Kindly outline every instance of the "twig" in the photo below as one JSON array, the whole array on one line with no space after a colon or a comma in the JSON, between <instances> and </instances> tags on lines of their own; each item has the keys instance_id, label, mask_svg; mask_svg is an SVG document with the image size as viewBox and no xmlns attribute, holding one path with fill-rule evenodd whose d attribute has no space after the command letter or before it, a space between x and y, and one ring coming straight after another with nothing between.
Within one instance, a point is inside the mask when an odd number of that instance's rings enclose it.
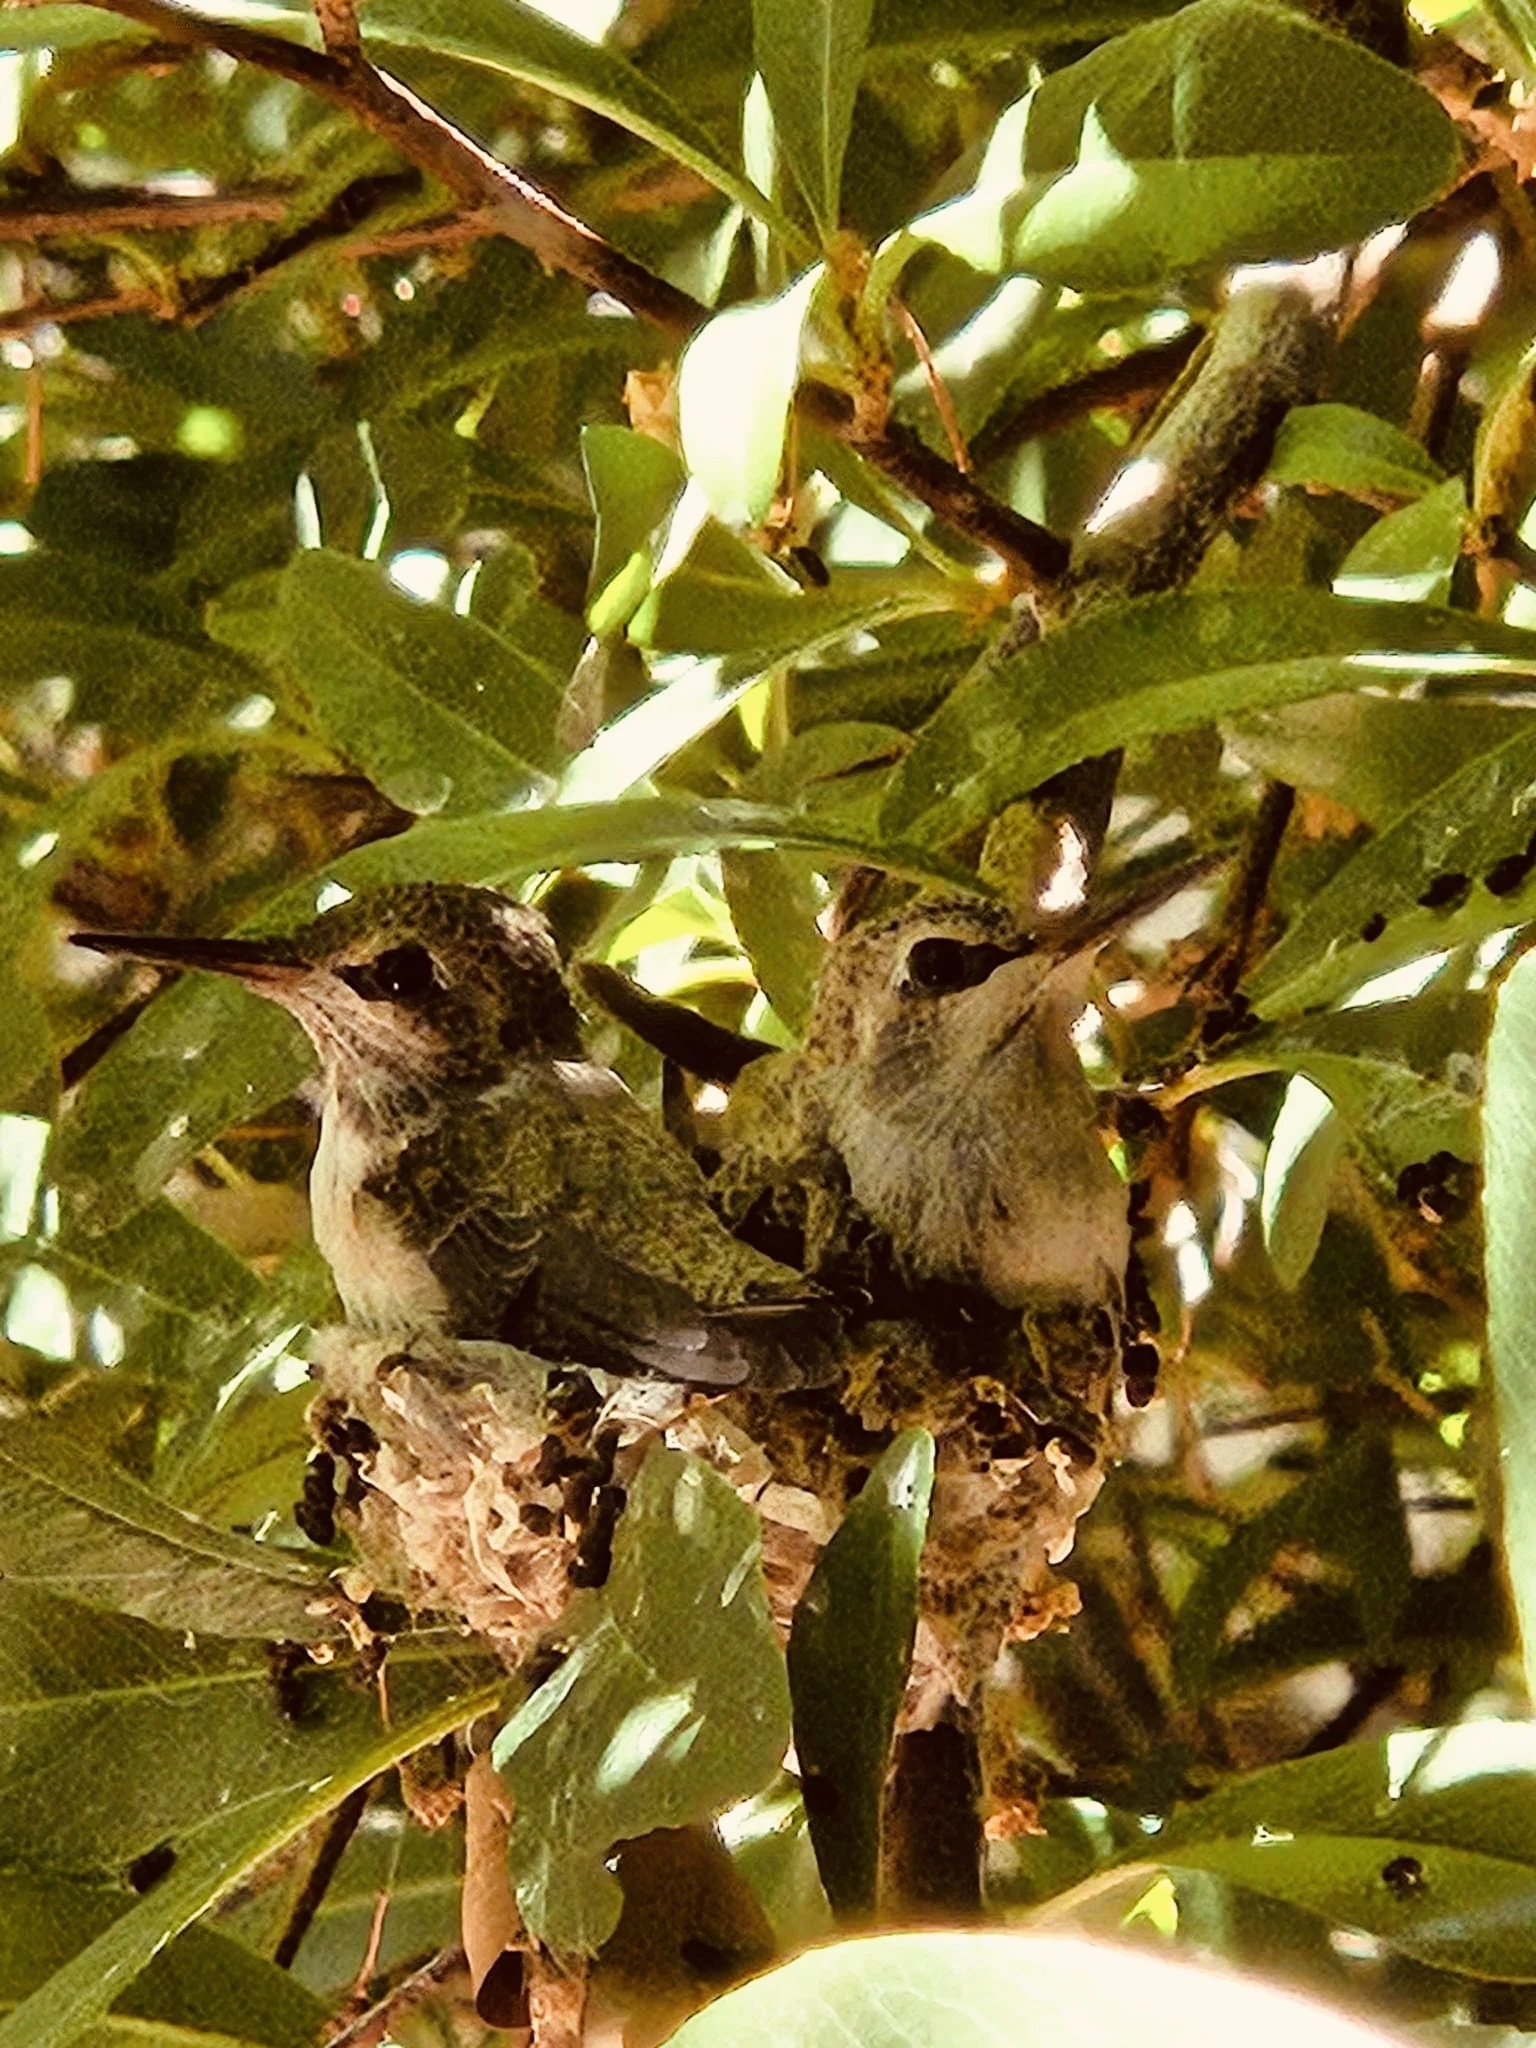
<instances>
[{"instance_id":1,"label":"twig","mask_svg":"<svg viewBox=\"0 0 1536 2048\"><path fill-rule=\"evenodd\" d=\"M1132 410L1164 395L1205 338L1202 328L1193 324L1171 339L1149 346L1034 396L975 440L972 451L976 467L985 468L1023 444L1064 427L1095 411Z\"/></svg>"},{"instance_id":2,"label":"twig","mask_svg":"<svg viewBox=\"0 0 1536 2048\"><path fill-rule=\"evenodd\" d=\"M540 261L611 297L673 339L686 339L710 317L708 309L607 242L537 186L478 146L409 89L360 55L313 48L234 23L195 14L169 0L89 0L91 4L138 23L162 38L223 52L312 90L343 109L448 188L471 214L487 216L494 229L530 249ZM889 424L876 431L856 423L849 399L825 386L809 384L802 395L812 417L951 525L1002 558L1021 588L1037 592L1060 577L1069 554L1065 543L992 497L906 430ZM0 14L19 1L0 0Z\"/></svg>"},{"instance_id":3,"label":"twig","mask_svg":"<svg viewBox=\"0 0 1536 2048\"><path fill-rule=\"evenodd\" d=\"M12 205L0 203L0 244L23 243L44 239L86 236L118 231L162 231L282 219L292 203L291 197L269 191L237 192L207 195L132 193L111 196L68 194L54 200Z\"/></svg>"},{"instance_id":4,"label":"twig","mask_svg":"<svg viewBox=\"0 0 1536 2048\"><path fill-rule=\"evenodd\" d=\"M689 334L707 314L697 302L619 251L560 206L549 194L478 146L404 85L360 56L324 52L231 22L197 15L168 0L91 0L91 4L136 22L160 36L218 50L310 89L344 110L446 186L467 208L492 211L502 232L530 249L542 262L616 298L632 311L674 337Z\"/></svg>"},{"instance_id":5,"label":"twig","mask_svg":"<svg viewBox=\"0 0 1536 2048\"><path fill-rule=\"evenodd\" d=\"M129 313L167 311L164 302L154 291L142 290L79 301L34 304L0 314L0 338L29 333L42 325L63 325Z\"/></svg>"},{"instance_id":6,"label":"twig","mask_svg":"<svg viewBox=\"0 0 1536 2048\"><path fill-rule=\"evenodd\" d=\"M345 2023L341 2029L327 2038L325 2048L375 2048L389 2030L391 2022L465 1964L462 1947L454 1945L442 1949L365 2011Z\"/></svg>"},{"instance_id":7,"label":"twig","mask_svg":"<svg viewBox=\"0 0 1536 2048\"><path fill-rule=\"evenodd\" d=\"M265 280L273 271L325 241L345 236L384 204L416 195L421 190L421 174L413 168L361 177L344 188L319 214L261 252L247 265L210 280L190 293L181 320L190 327L200 325L234 298Z\"/></svg>"},{"instance_id":8,"label":"twig","mask_svg":"<svg viewBox=\"0 0 1536 2048\"><path fill-rule=\"evenodd\" d=\"M372 1779L357 1787L336 1807L314 1862L273 1953L273 1961L281 1970L291 1967L332 1882L340 1862L358 1826L372 1790Z\"/></svg>"},{"instance_id":9,"label":"twig","mask_svg":"<svg viewBox=\"0 0 1536 2048\"><path fill-rule=\"evenodd\" d=\"M825 385L807 384L800 393L801 409L814 423L839 438L942 519L1002 558L1022 588L1036 592L1059 581L1071 556L1067 542L990 495L897 422L887 421L877 429L859 423L851 399Z\"/></svg>"},{"instance_id":10,"label":"twig","mask_svg":"<svg viewBox=\"0 0 1536 2048\"><path fill-rule=\"evenodd\" d=\"M315 15L326 50L344 59L361 58L361 40L355 0L315 0Z\"/></svg>"},{"instance_id":11,"label":"twig","mask_svg":"<svg viewBox=\"0 0 1536 2048\"><path fill-rule=\"evenodd\" d=\"M972 464L948 388L938 368L922 328L905 304L898 298L892 302L898 318L917 357L951 451L956 468L965 475L970 473Z\"/></svg>"}]
</instances>

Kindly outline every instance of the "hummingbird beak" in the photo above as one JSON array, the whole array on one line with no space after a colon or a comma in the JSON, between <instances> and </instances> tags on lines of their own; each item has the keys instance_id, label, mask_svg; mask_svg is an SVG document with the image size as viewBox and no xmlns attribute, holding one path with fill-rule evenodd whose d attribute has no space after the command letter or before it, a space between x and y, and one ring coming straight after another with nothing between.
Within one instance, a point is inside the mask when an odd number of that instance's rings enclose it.
<instances>
[{"instance_id":1,"label":"hummingbird beak","mask_svg":"<svg viewBox=\"0 0 1536 2048\"><path fill-rule=\"evenodd\" d=\"M94 952L179 969L191 969L232 975L263 995L279 1000L311 971L311 964L278 941L200 938L188 936L97 933L72 933L70 943Z\"/></svg>"}]
</instances>

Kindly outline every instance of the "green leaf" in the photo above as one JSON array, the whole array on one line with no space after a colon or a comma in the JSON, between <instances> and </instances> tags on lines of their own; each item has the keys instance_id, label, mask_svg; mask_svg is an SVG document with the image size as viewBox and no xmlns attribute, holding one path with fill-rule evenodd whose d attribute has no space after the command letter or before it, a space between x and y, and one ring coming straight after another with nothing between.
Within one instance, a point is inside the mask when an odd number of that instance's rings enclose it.
<instances>
[{"instance_id":1,"label":"green leaf","mask_svg":"<svg viewBox=\"0 0 1536 2048\"><path fill-rule=\"evenodd\" d=\"M1189 2048L1229 2048L1234 2040L1270 2041L1304 2035L1313 2048L1379 2048L1379 2034L1313 2001L1301 2001L1263 1984L1126 1945L988 1930L894 1934L818 1947L716 2000L677 2030L667 2048L849 2048L955 2048L956 2042L986 2042L990 2048L1103 2048L1133 2040L1186 2043Z\"/></svg>"},{"instance_id":2,"label":"green leaf","mask_svg":"<svg viewBox=\"0 0 1536 2048\"><path fill-rule=\"evenodd\" d=\"M1443 605L1449 602L1453 571L1461 553L1468 513L1465 483L1457 476L1429 491L1417 501L1379 520L1350 551L1334 579L1334 591L1349 598L1412 601Z\"/></svg>"},{"instance_id":3,"label":"green leaf","mask_svg":"<svg viewBox=\"0 0 1536 2048\"><path fill-rule=\"evenodd\" d=\"M560 706L560 683L485 625L440 606L418 603L391 586L381 567L319 549L297 553L278 585L275 623L277 660L309 696L327 737L403 808L456 813L514 806L552 786L544 772L560 758L553 733Z\"/></svg>"},{"instance_id":4,"label":"green leaf","mask_svg":"<svg viewBox=\"0 0 1536 2048\"><path fill-rule=\"evenodd\" d=\"M1529 891L1525 863L1530 827L1522 813L1536 769L1535 722L1516 737L1457 768L1356 853L1310 898L1287 932L1244 984L1249 998L1262 1014L1271 1016L1320 1001L1425 953L1520 922ZM1443 908L1422 901L1446 890Z\"/></svg>"},{"instance_id":5,"label":"green leaf","mask_svg":"<svg viewBox=\"0 0 1536 2048\"><path fill-rule=\"evenodd\" d=\"M1384 1004L1323 1014L1246 1038L1237 1052L1202 1065L1185 1085L1191 1094L1257 1073L1301 1074L1324 1092L1347 1127L1354 1145L1376 1159L1384 1173L1394 1181L1405 1165L1444 1150L1466 1160L1479 1156L1479 1054L1486 1040L1490 1002L1486 994L1441 993L1437 984L1408 1004Z\"/></svg>"},{"instance_id":6,"label":"green leaf","mask_svg":"<svg viewBox=\"0 0 1536 2048\"><path fill-rule=\"evenodd\" d=\"M1187 1696L1198 1697L1207 1681L1234 1611L1245 1591L1286 1545L1300 1544L1346 1565L1353 1574L1355 1595L1370 1643L1378 1649L1388 1640L1391 1624L1411 1585L1412 1567L1394 1463L1388 1442L1376 1431L1365 1430L1348 1440L1318 1471L1290 1488L1278 1502L1239 1525L1195 1580L1178 1613L1172 1643L1175 1673Z\"/></svg>"},{"instance_id":7,"label":"green leaf","mask_svg":"<svg viewBox=\"0 0 1536 2048\"><path fill-rule=\"evenodd\" d=\"M829 1900L839 1917L872 1916L877 1902L882 1799L896 1719L908 1680L918 1609L918 1574L933 1483L934 1441L925 1429L903 1431L881 1456L826 1547L796 1608L788 1650L795 1737L816 1861Z\"/></svg>"},{"instance_id":8,"label":"green leaf","mask_svg":"<svg viewBox=\"0 0 1536 2048\"><path fill-rule=\"evenodd\" d=\"M169 1627L220 1635L317 1640L335 1633L337 1623L324 1612L328 1589L324 1574L292 1554L214 1529L172 1505L58 1424L12 1419L0 1425L0 1574L17 1586L38 1587Z\"/></svg>"},{"instance_id":9,"label":"green leaf","mask_svg":"<svg viewBox=\"0 0 1536 2048\"><path fill-rule=\"evenodd\" d=\"M581 431L582 461L597 521L589 583L588 624L595 635L613 631L626 624L636 604L650 586L652 565L651 539L674 504L686 478L683 468L673 450L654 438L622 427L588 424Z\"/></svg>"},{"instance_id":10,"label":"green leaf","mask_svg":"<svg viewBox=\"0 0 1536 2048\"><path fill-rule=\"evenodd\" d=\"M1344 1130L1325 1091L1306 1076L1297 1075L1288 1087L1266 1153L1260 1200L1260 1213L1265 1243L1276 1277L1284 1288L1293 1289L1304 1279L1319 1245L1328 1216L1334 1172L1343 1148Z\"/></svg>"},{"instance_id":11,"label":"green leaf","mask_svg":"<svg viewBox=\"0 0 1536 2048\"><path fill-rule=\"evenodd\" d=\"M895 778L881 818L883 830L928 844L943 844L988 819L1062 769L1138 738L1424 671L1447 677L1498 678L1509 688L1536 675L1536 638L1517 629L1421 605L1364 603L1313 591L1242 590L1147 597L1081 618L958 688L928 723Z\"/></svg>"},{"instance_id":12,"label":"green leaf","mask_svg":"<svg viewBox=\"0 0 1536 2048\"><path fill-rule=\"evenodd\" d=\"M676 387L680 440L690 476L699 484L714 516L730 527L757 527L766 515L778 485L790 406L799 376L801 336L809 306L824 273L819 264L808 269L775 298L731 308L715 316L692 337L679 363Z\"/></svg>"},{"instance_id":13,"label":"green leaf","mask_svg":"<svg viewBox=\"0 0 1536 2048\"><path fill-rule=\"evenodd\" d=\"M754 55L772 107L780 147L824 241L838 228L842 168L874 10L873 0L753 0Z\"/></svg>"},{"instance_id":14,"label":"green leaf","mask_svg":"<svg viewBox=\"0 0 1536 2048\"><path fill-rule=\"evenodd\" d=\"M1532 1207L1536 1184L1536 961L1528 954L1515 964L1498 995L1488 1047L1484 1113L1485 1217L1489 1334L1499 1431L1504 1559L1520 1628L1528 1684L1536 1685L1536 1418L1536 1217Z\"/></svg>"},{"instance_id":15,"label":"green leaf","mask_svg":"<svg viewBox=\"0 0 1536 2048\"><path fill-rule=\"evenodd\" d=\"M1489 754L1524 731L1529 711L1442 698L1419 700L1354 693L1286 707L1236 721L1227 736L1250 764L1275 778L1330 797L1379 828L1389 824L1471 759Z\"/></svg>"},{"instance_id":16,"label":"green leaf","mask_svg":"<svg viewBox=\"0 0 1536 2048\"><path fill-rule=\"evenodd\" d=\"M1443 480L1443 473L1414 438L1378 416L1347 404L1324 403L1292 408L1280 425L1267 472L1270 482L1324 488L1375 503L1382 499L1411 501L1420 498Z\"/></svg>"},{"instance_id":17,"label":"green leaf","mask_svg":"<svg viewBox=\"0 0 1536 2048\"><path fill-rule=\"evenodd\" d=\"M126 2048L152 2026L155 2048L213 2048L212 2035L220 2048L313 2048L329 2008L289 1974L225 1935L193 1926L162 1952L117 2003L122 2029L109 2022L91 2036L96 2048ZM9 2008L28 1996L69 1957L105 1932L133 1901L127 1890L85 1886L51 1876L0 1876L0 2007Z\"/></svg>"},{"instance_id":18,"label":"green leaf","mask_svg":"<svg viewBox=\"0 0 1536 2048\"><path fill-rule=\"evenodd\" d=\"M34 1859L39 1841L69 1869L111 1868L162 1843L175 1852L170 1872L0 2022L0 2048L63 2048L108 2010L166 1943L272 1853L397 1759L469 1722L501 1699L506 1680L490 1659L471 1655L454 1635L405 1637L390 1654L390 1726L381 1728L376 1695L350 1685L346 1663L305 1675L304 1720L296 1726L284 1722L272 1694L264 1649L190 1645L183 1637L0 1586L0 1726L5 1732L0 1831L11 1864ZM88 1771L92 1797L80 1798L82 1771Z\"/></svg>"},{"instance_id":19,"label":"green leaf","mask_svg":"<svg viewBox=\"0 0 1536 2048\"><path fill-rule=\"evenodd\" d=\"M1003 219L1012 267L1082 290L1119 290L1243 260L1308 258L1414 214L1452 183L1461 160L1456 128L1431 95L1393 66L1270 0L1196 0L1168 20L1137 28L1044 80L1032 99L1016 198Z\"/></svg>"},{"instance_id":20,"label":"green leaf","mask_svg":"<svg viewBox=\"0 0 1536 2048\"><path fill-rule=\"evenodd\" d=\"M604 1860L616 1841L703 1819L766 1783L781 1760L789 1735L788 1689L761 1576L759 1521L726 1481L697 1459L658 1447L647 1457L620 1523L609 1581L565 1663L525 1703L497 1735L492 1757L509 1782L516 1808L510 1851L520 1909L531 1931L558 1949L596 1952L617 1924L622 1895Z\"/></svg>"},{"instance_id":21,"label":"green leaf","mask_svg":"<svg viewBox=\"0 0 1536 2048\"><path fill-rule=\"evenodd\" d=\"M752 965L753 975L776 1012L793 1033L802 1033L808 1021L825 946L815 921L824 901L811 856L774 849L752 852L725 852L721 858L722 879L733 925Z\"/></svg>"},{"instance_id":22,"label":"green leaf","mask_svg":"<svg viewBox=\"0 0 1536 2048\"><path fill-rule=\"evenodd\" d=\"M230 709L260 686L260 678L234 653L202 638L195 616L153 594L143 580L92 558L40 555L0 561L0 690L30 688L41 677L66 675L73 685L70 708L74 718L100 721L113 733L143 740L191 723L212 709Z\"/></svg>"},{"instance_id":23,"label":"green leaf","mask_svg":"<svg viewBox=\"0 0 1536 2048\"><path fill-rule=\"evenodd\" d=\"M289 1093L314 1065L307 1040L286 1013L221 976L189 975L164 992L90 1072L58 1134L53 1163L70 1217L88 1229L119 1221L157 1195L175 1169L233 1126ZM311 915L315 899L311 888L306 899Z\"/></svg>"},{"instance_id":24,"label":"green leaf","mask_svg":"<svg viewBox=\"0 0 1536 2048\"><path fill-rule=\"evenodd\" d=\"M1302 1906L1329 1922L1361 1928L1432 1967L1486 1977L1530 1980L1536 1973L1530 1927L1536 1900L1536 1740L1526 1724L1482 1720L1457 1727L1402 1730L1379 1740L1249 1773L1175 1815L1157 1839L1157 1856L1176 1868L1208 1870L1257 1893ZM1387 1871L1405 1855L1418 1866L1416 1882L1395 1888Z\"/></svg>"},{"instance_id":25,"label":"green leaf","mask_svg":"<svg viewBox=\"0 0 1536 2048\"><path fill-rule=\"evenodd\" d=\"M659 797L554 806L534 812L426 822L401 837L353 850L325 872L352 889L396 881L430 879L506 887L537 873L616 860L628 861L733 848L799 847L835 862L854 858L899 874L981 894L988 893L973 871L938 854L848 830L784 807L726 799ZM314 903L314 880L286 892L261 919L264 929L283 929L304 918Z\"/></svg>"}]
</instances>

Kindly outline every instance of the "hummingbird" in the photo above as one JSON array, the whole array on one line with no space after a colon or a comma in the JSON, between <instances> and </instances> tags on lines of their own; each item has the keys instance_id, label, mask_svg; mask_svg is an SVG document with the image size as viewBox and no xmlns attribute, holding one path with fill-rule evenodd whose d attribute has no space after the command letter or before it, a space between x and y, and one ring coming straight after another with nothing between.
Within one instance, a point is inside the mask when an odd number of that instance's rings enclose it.
<instances>
[{"instance_id":1,"label":"hummingbird","mask_svg":"<svg viewBox=\"0 0 1536 2048\"><path fill-rule=\"evenodd\" d=\"M1117 1298L1129 1254L1128 1194L1101 1137L1097 1103L1071 1033L1084 1010L1101 932L1065 949L1047 933L1028 934L1003 905L978 899L919 898L889 917L851 928L829 952L806 1035L799 1084L810 1126L841 1160L853 1201L887 1238L910 1275L977 1288L1007 1309Z\"/></svg>"},{"instance_id":2,"label":"hummingbird","mask_svg":"<svg viewBox=\"0 0 1536 2048\"><path fill-rule=\"evenodd\" d=\"M352 1328L408 1342L446 1339L502 1341L547 1359L624 1375L656 1374L708 1387L786 1387L825 1380L838 1323L827 1299L798 1273L737 1240L714 1212L701 1171L608 1068L588 1058L554 938L541 912L487 889L424 882L361 893L287 938L248 939L77 933L72 942L97 952L231 975L296 1018L311 1040L321 1068L321 1130L310 1178L313 1229Z\"/></svg>"}]
</instances>

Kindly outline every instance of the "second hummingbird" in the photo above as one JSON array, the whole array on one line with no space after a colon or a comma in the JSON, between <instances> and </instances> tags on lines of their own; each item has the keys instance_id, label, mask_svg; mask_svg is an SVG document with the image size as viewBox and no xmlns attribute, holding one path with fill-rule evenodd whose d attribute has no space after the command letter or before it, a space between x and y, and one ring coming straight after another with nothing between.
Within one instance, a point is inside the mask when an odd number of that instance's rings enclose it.
<instances>
[{"instance_id":1,"label":"second hummingbird","mask_svg":"<svg viewBox=\"0 0 1536 2048\"><path fill-rule=\"evenodd\" d=\"M310 1178L314 1237L331 1268L350 1326L395 1339L501 1340L546 1358L621 1374L655 1373L708 1386L792 1386L826 1379L838 1324L830 1306L804 1278L735 1239L715 1215L700 1171L607 1068L588 1059L549 926L538 911L481 888L417 883L361 894L281 941L79 933L73 942L99 952L229 974L290 1012L310 1036L322 1069L321 1135Z\"/></svg>"}]
</instances>

